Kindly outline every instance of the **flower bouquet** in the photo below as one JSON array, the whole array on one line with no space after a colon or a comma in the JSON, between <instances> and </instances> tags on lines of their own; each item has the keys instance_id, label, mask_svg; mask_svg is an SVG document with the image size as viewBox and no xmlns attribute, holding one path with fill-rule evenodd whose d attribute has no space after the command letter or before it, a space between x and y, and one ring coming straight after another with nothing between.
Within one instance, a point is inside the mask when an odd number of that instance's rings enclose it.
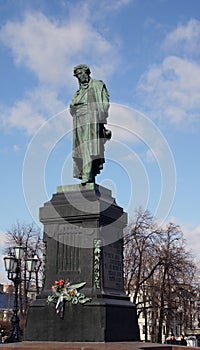
<instances>
[{"instance_id":1,"label":"flower bouquet","mask_svg":"<svg viewBox=\"0 0 200 350\"><path fill-rule=\"evenodd\" d=\"M52 302L56 304L55 309L56 309L56 313L62 318L64 317L64 306L65 302L71 302L72 304L76 304L81 303L79 304L84 304L89 301L91 301L91 298L86 297L84 294L79 292L79 290L85 286L87 282L82 282L75 284L71 285L70 282L69 282L62 279L59 281L55 281L53 287L52 285L52 290L53 294L48 296L47 300L48 304Z\"/></svg>"}]
</instances>

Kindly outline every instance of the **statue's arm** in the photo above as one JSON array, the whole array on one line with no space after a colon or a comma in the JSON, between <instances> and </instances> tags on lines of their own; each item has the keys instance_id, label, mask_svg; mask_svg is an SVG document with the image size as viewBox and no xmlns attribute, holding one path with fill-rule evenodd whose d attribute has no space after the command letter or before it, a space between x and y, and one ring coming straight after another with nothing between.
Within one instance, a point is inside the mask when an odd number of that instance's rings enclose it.
<instances>
[{"instance_id":1,"label":"statue's arm","mask_svg":"<svg viewBox=\"0 0 200 350\"><path fill-rule=\"evenodd\" d=\"M70 104L70 114L73 116L71 117L75 116L76 111L77 99L77 91L74 96L72 98Z\"/></svg>"},{"instance_id":2,"label":"statue's arm","mask_svg":"<svg viewBox=\"0 0 200 350\"><path fill-rule=\"evenodd\" d=\"M103 112L106 114L108 114L108 110L110 105L109 102L109 93L107 89L105 84L103 84L102 93L102 104L103 102L102 106Z\"/></svg>"},{"instance_id":3,"label":"statue's arm","mask_svg":"<svg viewBox=\"0 0 200 350\"><path fill-rule=\"evenodd\" d=\"M106 124L107 123L108 113L109 105L110 107L109 100L109 93L107 89L105 84L102 81L101 96L100 94L99 105L99 110L100 114L99 117L100 121Z\"/></svg>"}]
</instances>

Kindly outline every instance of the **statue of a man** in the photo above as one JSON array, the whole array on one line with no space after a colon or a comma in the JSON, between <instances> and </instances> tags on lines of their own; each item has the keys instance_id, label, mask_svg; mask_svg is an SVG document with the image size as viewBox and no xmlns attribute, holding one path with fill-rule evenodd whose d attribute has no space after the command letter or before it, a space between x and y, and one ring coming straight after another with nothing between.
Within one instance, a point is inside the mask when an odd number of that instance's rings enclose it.
<instances>
[{"instance_id":1,"label":"statue of a man","mask_svg":"<svg viewBox=\"0 0 200 350\"><path fill-rule=\"evenodd\" d=\"M95 80L90 77L90 68L86 65L82 64L74 67L74 75L78 80L79 84L79 88L73 97L70 104L70 112L73 118L73 155L74 167L73 176L82 180L82 185L93 182L95 184L95 177L103 168L103 163L105 162L104 155L104 148L105 142L111 138L111 131L107 130L104 125L107 123L109 104L109 93L104 83L100 80Z\"/></svg>"}]
</instances>

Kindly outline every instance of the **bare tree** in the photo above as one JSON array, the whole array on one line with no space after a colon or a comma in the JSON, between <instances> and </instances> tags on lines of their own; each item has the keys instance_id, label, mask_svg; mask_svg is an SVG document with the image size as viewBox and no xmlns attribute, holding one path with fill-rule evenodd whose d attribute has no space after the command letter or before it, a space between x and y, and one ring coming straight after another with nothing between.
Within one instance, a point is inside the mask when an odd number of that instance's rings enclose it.
<instances>
[{"instance_id":1,"label":"bare tree","mask_svg":"<svg viewBox=\"0 0 200 350\"><path fill-rule=\"evenodd\" d=\"M173 321L178 315L178 309L180 310L183 304L188 302L194 292L194 279L196 267L190 253L186 250L185 243L182 232L179 226L173 223L169 223L164 229L163 227L162 241L160 254L162 257L162 265L159 270L160 292L160 310L158 326L157 342L162 342L162 332L164 320L166 323L166 329L167 335L171 331L175 332ZM181 315L186 319L186 312Z\"/></svg>"},{"instance_id":2,"label":"bare tree","mask_svg":"<svg viewBox=\"0 0 200 350\"><path fill-rule=\"evenodd\" d=\"M173 223L166 224L166 227L158 227L154 218L148 211L144 211L140 208L136 213L134 221L129 226L125 232L124 239L124 263L125 287L128 294L132 294L133 298L133 302L137 305L138 313L143 312L145 320L145 341L149 340L162 343L162 337L163 325L166 325L166 333L173 331L175 318L179 317L180 332L189 324L191 327L191 320L188 319L189 315L188 309L191 308L191 302L195 297L194 277L196 272L196 267L190 253L186 250L185 243L182 232L179 226ZM151 319L151 339L147 339L147 311Z\"/></svg>"},{"instance_id":3,"label":"bare tree","mask_svg":"<svg viewBox=\"0 0 200 350\"><path fill-rule=\"evenodd\" d=\"M153 274L156 269L161 263L161 259L158 253L158 249L157 245L160 239L161 230L157 226L153 217L148 211L143 212L140 207L136 212L135 221L126 229L124 236L124 261L125 283L125 287L129 295L132 291L133 297L133 302L136 303L137 301L139 291L141 287Z\"/></svg>"}]
</instances>

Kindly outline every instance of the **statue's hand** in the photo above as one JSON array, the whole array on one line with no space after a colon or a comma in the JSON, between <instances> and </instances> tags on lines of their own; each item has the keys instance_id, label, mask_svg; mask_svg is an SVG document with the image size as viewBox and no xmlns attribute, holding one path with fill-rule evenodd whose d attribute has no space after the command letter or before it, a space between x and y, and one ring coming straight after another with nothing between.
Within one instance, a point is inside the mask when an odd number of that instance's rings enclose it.
<instances>
[{"instance_id":1,"label":"statue's hand","mask_svg":"<svg viewBox=\"0 0 200 350\"><path fill-rule=\"evenodd\" d=\"M112 134L111 130L109 130L104 127L103 134L104 132L104 137L106 140L107 141L111 139L112 135Z\"/></svg>"}]
</instances>

